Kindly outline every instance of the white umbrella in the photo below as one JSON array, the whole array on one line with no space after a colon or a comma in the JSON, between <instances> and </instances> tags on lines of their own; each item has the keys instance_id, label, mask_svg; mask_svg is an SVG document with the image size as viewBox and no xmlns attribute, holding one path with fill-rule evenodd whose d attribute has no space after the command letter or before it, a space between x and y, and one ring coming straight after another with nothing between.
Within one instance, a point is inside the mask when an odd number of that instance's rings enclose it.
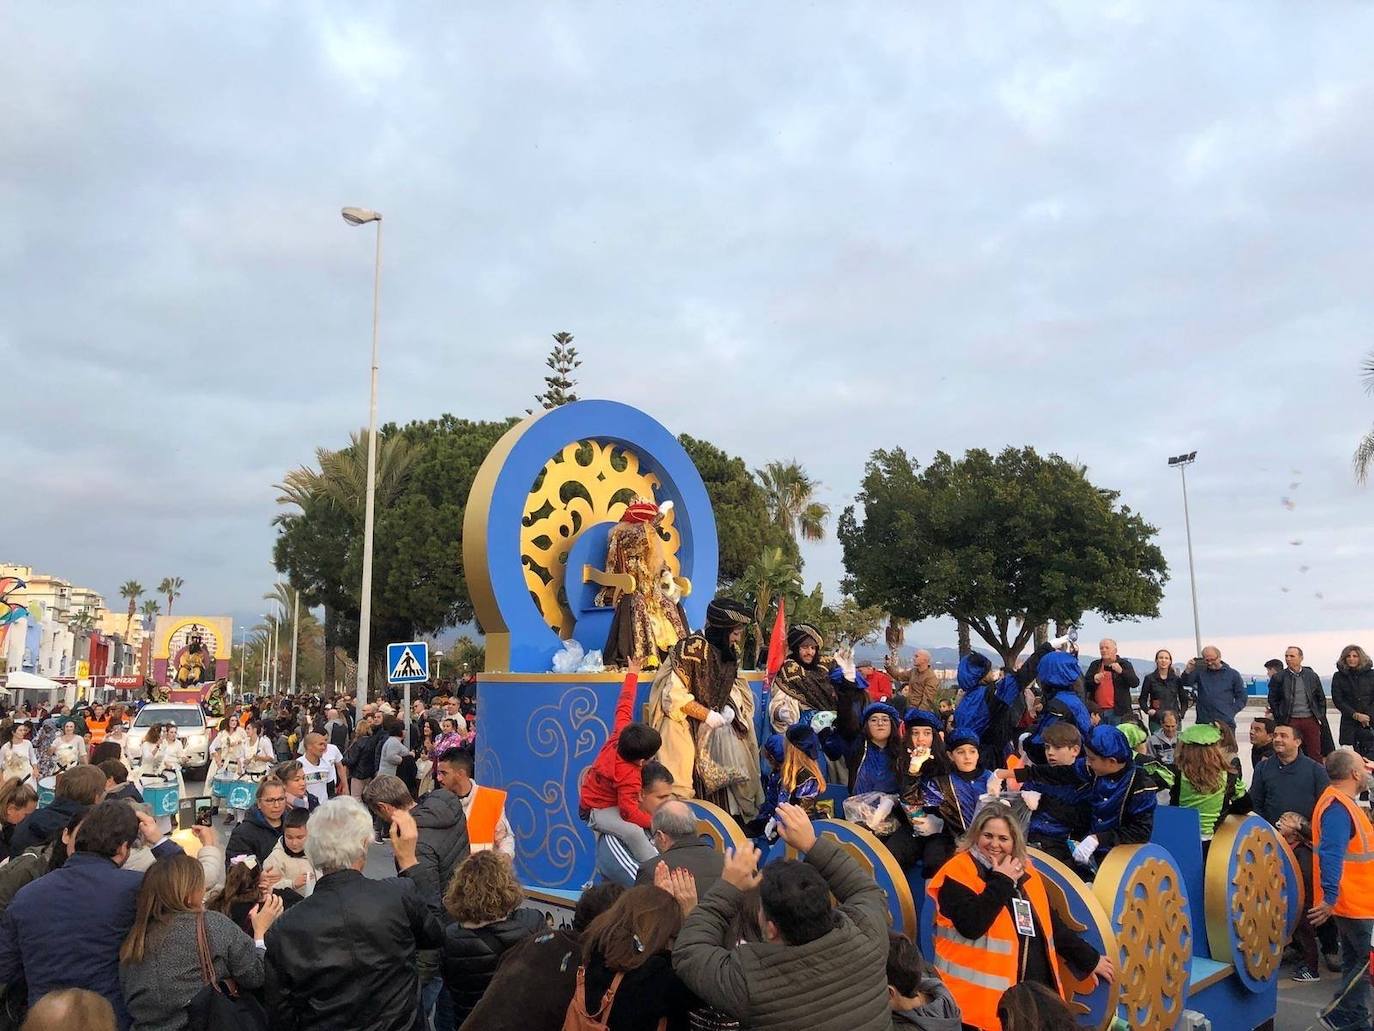
<instances>
[{"instance_id":1,"label":"white umbrella","mask_svg":"<svg viewBox=\"0 0 1374 1031\"><path fill-rule=\"evenodd\" d=\"M50 679L31 673L23 671L12 671L4 678L6 688L11 689L46 691L59 691L63 689L63 685Z\"/></svg>"}]
</instances>

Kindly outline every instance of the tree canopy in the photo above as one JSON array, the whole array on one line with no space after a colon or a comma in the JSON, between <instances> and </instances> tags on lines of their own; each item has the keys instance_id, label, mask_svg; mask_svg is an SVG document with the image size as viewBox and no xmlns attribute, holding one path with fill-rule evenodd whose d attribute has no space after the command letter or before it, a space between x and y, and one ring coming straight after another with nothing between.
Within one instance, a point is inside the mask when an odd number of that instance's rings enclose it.
<instances>
[{"instance_id":1,"label":"tree canopy","mask_svg":"<svg viewBox=\"0 0 1374 1031\"><path fill-rule=\"evenodd\" d=\"M1044 457L1028 448L1007 448L996 456L977 448L958 460L940 451L924 470L901 449L875 451L869 460L856 504L846 508L837 526L847 574L845 586L862 605L877 605L904 620L947 615L963 620L1011 666L1040 625L1050 622L1076 623L1090 610L1110 621L1156 616L1167 574L1166 562L1154 541L1156 529L1126 507L1117 505L1119 493L1091 484L1084 469L1054 454Z\"/></svg>"},{"instance_id":2,"label":"tree canopy","mask_svg":"<svg viewBox=\"0 0 1374 1031\"><path fill-rule=\"evenodd\" d=\"M724 587L739 579L767 548L780 547L786 558L800 567L800 558L796 543L787 531L773 522L765 492L741 458L729 455L711 443L683 434L679 441L702 477L714 511L719 541L719 582Z\"/></svg>"},{"instance_id":3,"label":"tree canopy","mask_svg":"<svg viewBox=\"0 0 1374 1031\"><path fill-rule=\"evenodd\" d=\"M477 471L491 449L516 420L483 423L447 415L398 427L389 423L379 430L378 491L375 520L372 640L378 656L388 641L409 640L473 620L474 614L462 567L461 531L468 495ZM343 449L317 449L317 468L305 467L289 472L280 487L285 508L278 516L273 561L308 605L324 605L326 639L355 654L359 618L366 438L357 434ZM763 492L743 462L708 443L684 436L681 441L700 471L714 507L721 544L720 581L727 583L741 576L766 542L773 541L795 562L795 545L771 523Z\"/></svg>"}]
</instances>

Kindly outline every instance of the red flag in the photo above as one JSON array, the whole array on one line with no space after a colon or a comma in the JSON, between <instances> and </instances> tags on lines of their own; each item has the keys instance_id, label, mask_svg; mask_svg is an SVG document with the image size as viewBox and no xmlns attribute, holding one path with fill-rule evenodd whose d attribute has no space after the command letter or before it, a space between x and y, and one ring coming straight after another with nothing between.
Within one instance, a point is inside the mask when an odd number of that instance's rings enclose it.
<instances>
[{"instance_id":1,"label":"red flag","mask_svg":"<svg viewBox=\"0 0 1374 1031\"><path fill-rule=\"evenodd\" d=\"M786 625L784 600L780 598L777 614L772 633L770 637L766 668L765 682L770 685L786 658Z\"/></svg>"}]
</instances>

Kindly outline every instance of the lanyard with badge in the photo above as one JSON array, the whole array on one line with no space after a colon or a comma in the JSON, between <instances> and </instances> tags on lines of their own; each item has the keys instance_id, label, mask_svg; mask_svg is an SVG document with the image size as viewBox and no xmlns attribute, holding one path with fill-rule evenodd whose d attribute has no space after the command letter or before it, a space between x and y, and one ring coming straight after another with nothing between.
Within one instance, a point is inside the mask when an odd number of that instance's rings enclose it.
<instances>
[{"instance_id":1,"label":"lanyard with badge","mask_svg":"<svg viewBox=\"0 0 1374 1031\"><path fill-rule=\"evenodd\" d=\"M1036 934L1031 903L1027 899L1016 897L1012 901L1014 921L1018 935L1028 938L1035 938Z\"/></svg>"}]
</instances>

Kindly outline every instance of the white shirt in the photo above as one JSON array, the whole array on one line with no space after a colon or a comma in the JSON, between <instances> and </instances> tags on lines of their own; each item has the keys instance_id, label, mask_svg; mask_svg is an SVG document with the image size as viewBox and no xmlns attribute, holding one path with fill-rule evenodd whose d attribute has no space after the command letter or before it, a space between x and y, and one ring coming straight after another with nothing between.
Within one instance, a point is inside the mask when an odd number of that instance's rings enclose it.
<instances>
[{"instance_id":1,"label":"white shirt","mask_svg":"<svg viewBox=\"0 0 1374 1031\"><path fill-rule=\"evenodd\" d=\"M322 804L329 799L329 786L338 783L336 763L342 763L342 755L336 746L328 743L318 765L312 764L306 756L302 755L300 761L304 770L308 792L316 796Z\"/></svg>"}]
</instances>

